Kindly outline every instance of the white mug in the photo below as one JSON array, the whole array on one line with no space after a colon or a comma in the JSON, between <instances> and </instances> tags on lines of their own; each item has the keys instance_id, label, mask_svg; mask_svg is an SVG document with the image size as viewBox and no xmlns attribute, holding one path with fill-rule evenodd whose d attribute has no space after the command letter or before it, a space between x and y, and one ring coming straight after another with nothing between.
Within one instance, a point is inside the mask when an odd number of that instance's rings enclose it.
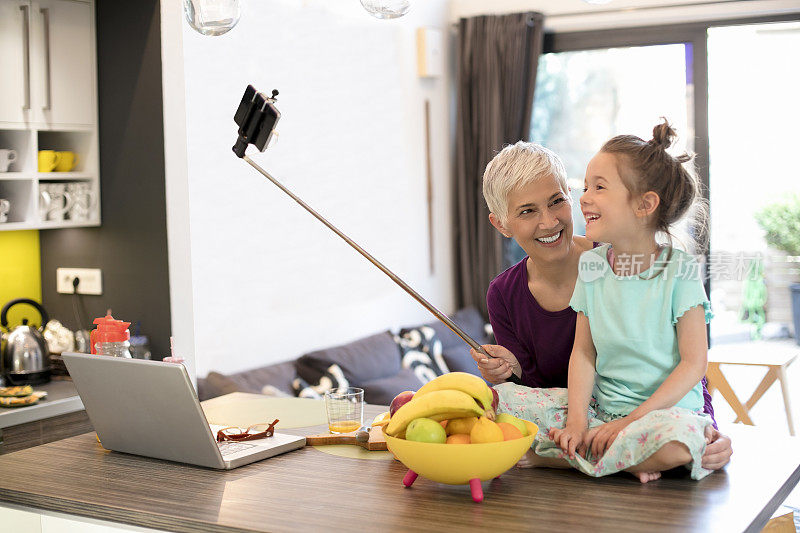
<instances>
[{"instance_id":1,"label":"white mug","mask_svg":"<svg viewBox=\"0 0 800 533\"><path fill-rule=\"evenodd\" d=\"M96 203L96 197L89 183L73 183L67 186L67 192L72 195L73 201L73 205L68 211L67 215L70 220L88 220Z\"/></svg>"},{"instance_id":2,"label":"white mug","mask_svg":"<svg viewBox=\"0 0 800 533\"><path fill-rule=\"evenodd\" d=\"M39 208L40 221L47 221L47 212L49 211L52 200L49 192L46 185L40 185Z\"/></svg>"},{"instance_id":3,"label":"white mug","mask_svg":"<svg viewBox=\"0 0 800 533\"><path fill-rule=\"evenodd\" d=\"M71 194L66 191L66 185L62 183L54 183L50 184L40 184L40 217L42 221L63 221L65 215L73 205L73 199Z\"/></svg>"},{"instance_id":4,"label":"white mug","mask_svg":"<svg viewBox=\"0 0 800 533\"><path fill-rule=\"evenodd\" d=\"M10 149L0 149L0 172L7 172L9 167L12 162L16 161L17 157L17 151Z\"/></svg>"},{"instance_id":5,"label":"white mug","mask_svg":"<svg viewBox=\"0 0 800 533\"><path fill-rule=\"evenodd\" d=\"M0 199L0 223L7 222L11 204L10 204L9 200L5 199Z\"/></svg>"}]
</instances>

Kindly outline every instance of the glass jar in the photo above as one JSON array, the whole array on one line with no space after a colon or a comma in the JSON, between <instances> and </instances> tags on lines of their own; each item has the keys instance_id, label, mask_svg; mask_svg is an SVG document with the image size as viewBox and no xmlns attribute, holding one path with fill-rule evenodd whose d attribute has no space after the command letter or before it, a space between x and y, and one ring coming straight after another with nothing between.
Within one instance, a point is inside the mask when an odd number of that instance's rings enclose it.
<instances>
[{"instance_id":1,"label":"glass jar","mask_svg":"<svg viewBox=\"0 0 800 533\"><path fill-rule=\"evenodd\" d=\"M100 342L95 344L95 350L98 355L104 355L116 357L131 358L130 348L130 344L127 340L123 342Z\"/></svg>"}]
</instances>

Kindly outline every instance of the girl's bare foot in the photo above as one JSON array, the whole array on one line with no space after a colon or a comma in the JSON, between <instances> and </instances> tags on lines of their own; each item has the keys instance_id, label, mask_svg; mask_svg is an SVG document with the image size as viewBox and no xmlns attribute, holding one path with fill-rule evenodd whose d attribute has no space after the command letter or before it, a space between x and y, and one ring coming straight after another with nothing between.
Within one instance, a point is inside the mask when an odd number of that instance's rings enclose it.
<instances>
[{"instance_id":1,"label":"girl's bare foot","mask_svg":"<svg viewBox=\"0 0 800 533\"><path fill-rule=\"evenodd\" d=\"M661 476L661 472L656 471L654 472L636 472L632 474L639 479L641 483L647 483L647 482L659 479Z\"/></svg>"},{"instance_id":2,"label":"girl's bare foot","mask_svg":"<svg viewBox=\"0 0 800 533\"><path fill-rule=\"evenodd\" d=\"M679 441L671 441L662 445L662 447L647 459L636 465L626 470L639 479L643 484L660 478L662 472L679 466L688 464L692 461L692 457L687 446Z\"/></svg>"},{"instance_id":3,"label":"girl's bare foot","mask_svg":"<svg viewBox=\"0 0 800 533\"><path fill-rule=\"evenodd\" d=\"M535 461L536 457L534 451L531 449L529 449L518 462L516 465L517 468L531 468L536 466Z\"/></svg>"}]
</instances>

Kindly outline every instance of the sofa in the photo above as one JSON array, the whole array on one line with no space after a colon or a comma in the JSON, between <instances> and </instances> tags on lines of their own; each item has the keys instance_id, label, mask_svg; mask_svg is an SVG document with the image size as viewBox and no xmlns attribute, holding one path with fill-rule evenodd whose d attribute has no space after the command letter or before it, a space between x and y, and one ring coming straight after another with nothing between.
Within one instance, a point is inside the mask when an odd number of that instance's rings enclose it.
<instances>
[{"instance_id":1,"label":"sofa","mask_svg":"<svg viewBox=\"0 0 800 533\"><path fill-rule=\"evenodd\" d=\"M340 386L350 386L364 389L366 403L388 405L394 396L405 390L416 390L429 380L446 372L459 371L480 375L476 365L469 352L469 346L439 320L416 326L401 328L398 332L384 331L340 345L307 353L295 359L228 375L212 371L204 378L198 379L198 397L203 400L234 392L245 392L281 396L321 398L325 391ZM469 307L458 311L449 317L471 337L481 344L494 342L489 328L476 308Z\"/></svg>"}]
</instances>

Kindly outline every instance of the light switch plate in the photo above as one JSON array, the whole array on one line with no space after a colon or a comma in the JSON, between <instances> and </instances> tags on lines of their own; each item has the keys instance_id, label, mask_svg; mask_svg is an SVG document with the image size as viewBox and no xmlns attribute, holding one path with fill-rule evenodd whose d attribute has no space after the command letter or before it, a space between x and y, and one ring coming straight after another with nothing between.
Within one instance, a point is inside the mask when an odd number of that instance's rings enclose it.
<instances>
[{"instance_id":1,"label":"light switch plate","mask_svg":"<svg viewBox=\"0 0 800 533\"><path fill-rule=\"evenodd\" d=\"M441 77L444 72L444 65L443 48L444 42L441 30L429 27L419 27L416 32L417 42L417 56L418 76L425 78L434 78Z\"/></svg>"},{"instance_id":2,"label":"light switch plate","mask_svg":"<svg viewBox=\"0 0 800 533\"><path fill-rule=\"evenodd\" d=\"M70 294L74 293L73 278L79 278L79 284L76 291L80 294L97 295L102 295L102 273L101 269L75 268L57 268L57 293Z\"/></svg>"}]
</instances>

